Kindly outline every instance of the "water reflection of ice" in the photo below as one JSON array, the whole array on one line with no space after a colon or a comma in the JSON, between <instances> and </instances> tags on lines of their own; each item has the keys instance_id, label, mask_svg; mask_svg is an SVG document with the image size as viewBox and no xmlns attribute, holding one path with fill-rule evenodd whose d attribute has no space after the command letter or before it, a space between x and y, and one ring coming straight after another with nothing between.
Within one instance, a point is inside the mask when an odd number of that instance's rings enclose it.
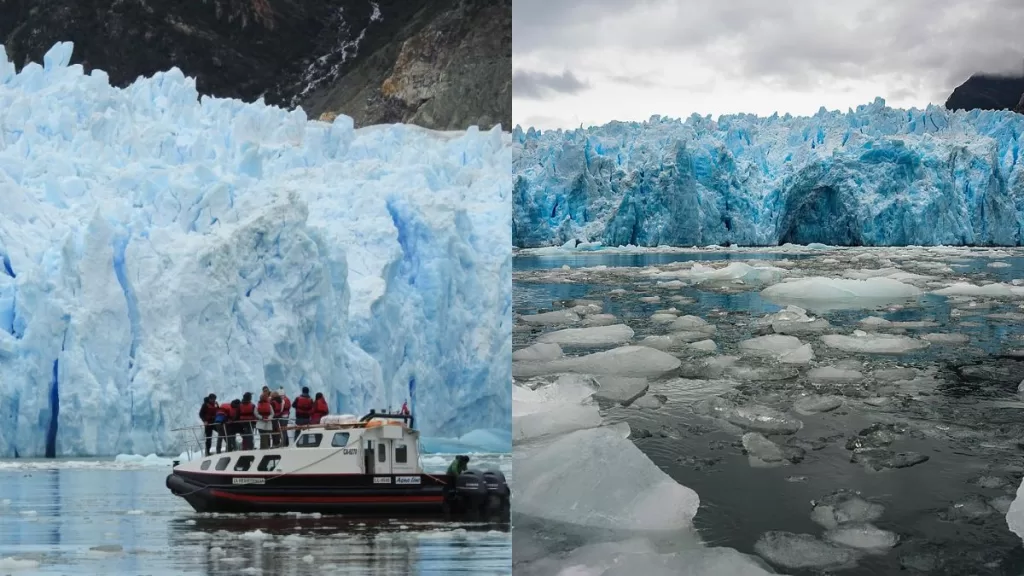
<instances>
[{"instance_id":1,"label":"water reflection of ice","mask_svg":"<svg viewBox=\"0 0 1024 576\"><path fill-rule=\"evenodd\" d=\"M562 460L591 452L586 432L601 424L628 423L632 440L601 439L626 455L636 445L654 464L632 460L632 473L653 482L662 471L700 495L701 506L692 521L705 541L759 556L789 574L841 569L852 575L896 572L1000 574L1024 569L1024 553L1003 519L1024 472L1018 462L1018 443L1024 432L1018 384L1024 379L1024 289L1024 261L1019 250L913 249L789 250L773 256L721 249L668 254L547 254L516 259L514 344L519 351L541 339L563 345L518 355L514 401L518 499L535 498L534 504L513 505L516 573L582 564L594 568L616 564L641 571L642 550L621 544L636 533L595 534L572 517L584 508L610 504L609 525L644 503L629 479L573 461L566 474L599 473L601 480L558 499L523 476L531 459L573 434L581 445L560 455ZM813 524L807 502L836 497L848 490L885 511L877 518L824 529ZM692 542L682 550L656 545L658 566L699 562L710 573L756 573L759 568L723 549L693 548ZM634 333L628 342L586 332L589 326L618 326L613 333ZM656 523L685 516L668 505L649 517ZM530 314L568 310L567 321L532 320ZM620 344L652 348L652 353L623 355ZM582 386L592 391L581 403L575 391L560 397L558 391ZM539 414L531 394L543 396L552 412ZM706 329L686 316L706 320ZM601 359L614 352L614 364ZM571 560L557 555L574 550Z\"/></svg>"}]
</instances>

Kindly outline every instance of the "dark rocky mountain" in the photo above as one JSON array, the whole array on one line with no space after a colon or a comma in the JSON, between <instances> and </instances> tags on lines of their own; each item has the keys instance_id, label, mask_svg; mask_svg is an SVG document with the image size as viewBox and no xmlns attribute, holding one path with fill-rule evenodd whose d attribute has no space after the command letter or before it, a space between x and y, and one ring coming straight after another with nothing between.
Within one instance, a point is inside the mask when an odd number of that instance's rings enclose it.
<instances>
[{"instance_id":1,"label":"dark rocky mountain","mask_svg":"<svg viewBox=\"0 0 1024 576\"><path fill-rule=\"evenodd\" d=\"M1003 110L1009 109L1024 113L1024 76L1004 76L975 74L955 89L945 103L945 107L952 110L965 109Z\"/></svg>"},{"instance_id":2,"label":"dark rocky mountain","mask_svg":"<svg viewBox=\"0 0 1024 576\"><path fill-rule=\"evenodd\" d=\"M267 103L287 107L302 106L311 118L344 113L354 117L358 125L407 121L435 129L463 129L476 123L484 130L498 123L511 130L511 0L222 0L0 0L0 40L17 66L37 60L56 42L70 40L76 45L72 62L106 71L115 85L125 86L137 78L176 66L196 79L200 93L252 101L263 96Z\"/></svg>"}]
</instances>

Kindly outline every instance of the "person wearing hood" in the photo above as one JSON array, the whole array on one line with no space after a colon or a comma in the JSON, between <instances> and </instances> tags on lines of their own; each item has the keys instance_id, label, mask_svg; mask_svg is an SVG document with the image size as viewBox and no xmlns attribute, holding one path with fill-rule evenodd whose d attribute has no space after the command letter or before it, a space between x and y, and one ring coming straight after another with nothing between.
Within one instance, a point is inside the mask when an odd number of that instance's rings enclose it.
<instances>
[{"instance_id":1,"label":"person wearing hood","mask_svg":"<svg viewBox=\"0 0 1024 576\"><path fill-rule=\"evenodd\" d=\"M309 424L314 410L314 404L313 400L309 395L309 391L308 387L303 387L302 392L294 401L292 405L295 411L295 423L298 428ZM295 430L295 441L297 441L302 431L301 428Z\"/></svg>"},{"instance_id":2,"label":"person wearing hood","mask_svg":"<svg viewBox=\"0 0 1024 576\"><path fill-rule=\"evenodd\" d=\"M324 416L329 415L329 410L327 402L323 394L319 392L315 395L313 411L311 417L311 424L319 424Z\"/></svg>"},{"instance_id":3,"label":"person wearing hood","mask_svg":"<svg viewBox=\"0 0 1024 576\"><path fill-rule=\"evenodd\" d=\"M247 392L243 394L239 408L239 429L242 435L242 450L254 450L254 436L255 430L254 425L256 421L256 407L252 402L252 392Z\"/></svg>"},{"instance_id":4,"label":"person wearing hood","mask_svg":"<svg viewBox=\"0 0 1024 576\"><path fill-rule=\"evenodd\" d=\"M217 410L216 395L211 392L204 400L199 412L199 417L203 423L204 427L205 443L205 455L210 457L211 453L212 438L216 427L215 423Z\"/></svg>"}]
</instances>

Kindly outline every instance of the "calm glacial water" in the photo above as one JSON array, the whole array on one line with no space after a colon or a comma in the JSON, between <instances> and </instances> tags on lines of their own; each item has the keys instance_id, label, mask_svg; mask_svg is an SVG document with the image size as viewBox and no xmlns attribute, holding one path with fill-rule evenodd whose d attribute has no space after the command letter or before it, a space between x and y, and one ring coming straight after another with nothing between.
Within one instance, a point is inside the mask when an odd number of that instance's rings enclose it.
<instances>
[{"instance_id":1,"label":"calm glacial water","mask_svg":"<svg viewBox=\"0 0 1024 576\"><path fill-rule=\"evenodd\" d=\"M207 575L267 574L272 575L345 574L386 575L511 574L511 539L507 526L352 519L287 515L198 515L180 499L170 495L164 484L169 467L129 469L99 460L72 462L10 460L0 462L0 574Z\"/></svg>"},{"instance_id":2,"label":"calm glacial water","mask_svg":"<svg viewBox=\"0 0 1024 576\"><path fill-rule=\"evenodd\" d=\"M868 315L895 321L931 321L936 325L887 332L915 336L931 332L968 334L967 344L933 345L923 351L895 356L859 355L822 347L817 335L800 335L801 340L815 345L814 367L854 361L866 375L883 368L909 367L926 376L902 389L873 384L849 392L847 403L836 411L798 416L805 426L795 437L817 443L799 463L771 468L752 468L735 431L725 431L691 409L697 399L672 387L672 377L703 378L696 367L706 355L683 353L683 372L651 383L650 392L667 400L659 409L601 405L606 422L628 421L635 444L671 477L699 493L702 506L694 522L707 543L755 554L754 544L764 532L778 530L821 536L825 529L811 521L812 502L843 488L884 505L884 515L873 524L899 535L900 543L886 553L865 556L855 567L826 573L857 575L898 574L1024 574L1024 547L1006 525L1005 511L1024 475L1024 403L1016 391L1024 362L1005 370L1000 355L1024 347L1021 300L949 299L927 293L910 305L869 310L845 310L821 313L833 326L827 333L849 334ZM784 258L803 275L841 276L845 270L890 267L936 277L931 290L956 281L1007 282L1024 277L1024 257L944 257L932 259L950 267L940 272L919 265L919 251L903 260L889 252L890 262L851 261L848 256L828 254L837 261L819 262L827 256L783 254L594 254L520 257L515 261L514 312L525 315L557 309L579 298L597 302L636 332L635 340L666 330L649 319L654 312L675 306L681 313L699 316L718 326L716 355L738 354L737 342L758 335L752 321L781 309L752 288L706 289L699 286L661 287L634 271L577 270L592 266L661 267L678 262L720 260L725 256L759 266ZM845 443L869 425L894 424L905 430L888 449L924 453L929 461L908 468L871 471L853 461ZM739 403L771 406L787 412L797 394L814 389L803 374L775 381L741 380L726 396ZM540 334L560 327L517 327L514 337L516 349L532 343ZM886 395L887 403L876 407L859 402L864 396ZM788 574L819 574L823 571L778 568ZM565 349L570 356L598 350ZM677 304L671 298L685 296L693 302ZM785 445L787 436L770 437ZM640 301L658 295L659 302ZM565 263L574 270L557 270Z\"/></svg>"}]
</instances>

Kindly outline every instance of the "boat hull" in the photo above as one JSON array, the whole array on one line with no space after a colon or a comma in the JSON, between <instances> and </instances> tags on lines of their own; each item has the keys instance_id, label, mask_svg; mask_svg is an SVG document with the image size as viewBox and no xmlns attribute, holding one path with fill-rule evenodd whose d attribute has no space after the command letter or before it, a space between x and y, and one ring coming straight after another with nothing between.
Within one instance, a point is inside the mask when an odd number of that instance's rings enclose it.
<instances>
[{"instance_id":1,"label":"boat hull","mask_svg":"<svg viewBox=\"0 0 1024 576\"><path fill-rule=\"evenodd\" d=\"M428 475L378 476L352 475L312 475L245 477L175 471L166 478L167 489L182 498L197 512L236 513L302 513L384 515L393 517L432 516L484 517L491 520L508 518L508 501L469 505L446 489L442 479ZM398 478L404 479L407 483L398 484ZM416 479L418 483L408 483L410 479Z\"/></svg>"}]
</instances>

